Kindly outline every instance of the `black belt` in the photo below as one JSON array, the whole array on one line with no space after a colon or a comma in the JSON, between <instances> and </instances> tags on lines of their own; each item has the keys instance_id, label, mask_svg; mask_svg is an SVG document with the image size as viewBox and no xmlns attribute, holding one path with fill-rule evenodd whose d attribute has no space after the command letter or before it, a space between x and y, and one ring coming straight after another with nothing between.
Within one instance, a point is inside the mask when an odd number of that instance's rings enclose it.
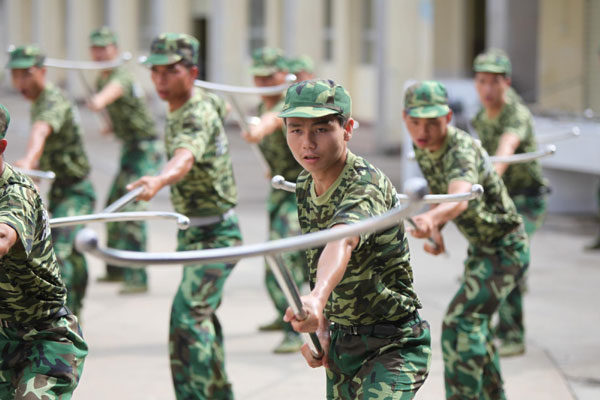
<instances>
[{"instance_id":1,"label":"black belt","mask_svg":"<svg viewBox=\"0 0 600 400\"><path fill-rule=\"evenodd\" d=\"M406 323L420 318L419 313L416 311L409 314L397 321L385 324L361 325L353 325L349 326L336 323L332 323L332 329L341 331L348 334L355 335L382 336L392 336L396 335L402 331L402 326Z\"/></svg>"},{"instance_id":2,"label":"black belt","mask_svg":"<svg viewBox=\"0 0 600 400\"><path fill-rule=\"evenodd\" d=\"M31 328L42 327L62 317L72 314L70 310L65 306L64 306L50 318L48 320L40 321L33 321L23 324L18 322L8 321L0 318L0 327L4 328L13 329L26 329Z\"/></svg>"}]
</instances>

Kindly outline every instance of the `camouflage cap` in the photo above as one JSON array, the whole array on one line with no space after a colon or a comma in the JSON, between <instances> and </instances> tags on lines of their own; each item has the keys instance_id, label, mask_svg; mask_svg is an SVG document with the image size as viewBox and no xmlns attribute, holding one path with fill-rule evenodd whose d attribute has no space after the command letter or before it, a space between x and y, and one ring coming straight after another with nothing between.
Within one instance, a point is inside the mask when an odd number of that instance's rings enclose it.
<instances>
[{"instance_id":1,"label":"camouflage cap","mask_svg":"<svg viewBox=\"0 0 600 400\"><path fill-rule=\"evenodd\" d=\"M293 74L304 71L310 73L314 73L314 62L308 55L303 55L299 57L289 60L288 64L289 66L289 72Z\"/></svg>"},{"instance_id":2,"label":"camouflage cap","mask_svg":"<svg viewBox=\"0 0 600 400\"><path fill-rule=\"evenodd\" d=\"M255 76L268 76L273 74L276 72L288 69L287 61L284 56L282 50L277 48L264 47L255 50L252 55L253 63L251 69L251 74Z\"/></svg>"},{"instance_id":3,"label":"camouflage cap","mask_svg":"<svg viewBox=\"0 0 600 400\"><path fill-rule=\"evenodd\" d=\"M151 46L150 54L143 63L147 65L167 65L182 61L196 65L199 61L199 41L194 37L188 34L170 33L163 33L152 41Z\"/></svg>"},{"instance_id":4,"label":"camouflage cap","mask_svg":"<svg viewBox=\"0 0 600 400\"><path fill-rule=\"evenodd\" d=\"M91 47L92 46L104 47L110 45L117 45L117 38L116 33L106 26L103 26L91 32L89 38Z\"/></svg>"},{"instance_id":5,"label":"camouflage cap","mask_svg":"<svg viewBox=\"0 0 600 400\"><path fill-rule=\"evenodd\" d=\"M6 66L6 68L13 69L26 69L35 66L42 66L45 60L45 56L37 45L25 45L23 46L19 46L9 50L9 61Z\"/></svg>"},{"instance_id":6,"label":"camouflage cap","mask_svg":"<svg viewBox=\"0 0 600 400\"><path fill-rule=\"evenodd\" d=\"M484 53L479 54L475 59L473 65L474 72L485 72L503 74L510 76L511 74L511 63L506 53L499 49L492 49Z\"/></svg>"},{"instance_id":7,"label":"camouflage cap","mask_svg":"<svg viewBox=\"0 0 600 400\"><path fill-rule=\"evenodd\" d=\"M448 103L448 97L446 89L443 84L436 81L423 81L412 85L406 90L405 94L404 107L405 111L409 116L419 118L435 118L447 115L450 110Z\"/></svg>"},{"instance_id":8,"label":"camouflage cap","mask_svg":"<svg viewBox=\"0 0 600 400\"><path fill-rule=\"evenodd\" d=\"M10 115L8 111L5 107L4 105L0 104L0 139L4 139L10 122Z\"/></svg>"},{"instance_id":9,"label":"camouflage cap","mask_svg":"<svg viewBox=\"0 0 600 400\"><path fill-rule=\"evenodd\" d=\"M286 93L285 102L279 117L284 118L290 117L311 118L315 118L335 114L342 115L346 117L350 117L352 108L352 103L350 95L344 87L331 80L310 80L297 83L289 87Z\"/></svg>"}]
</instances>

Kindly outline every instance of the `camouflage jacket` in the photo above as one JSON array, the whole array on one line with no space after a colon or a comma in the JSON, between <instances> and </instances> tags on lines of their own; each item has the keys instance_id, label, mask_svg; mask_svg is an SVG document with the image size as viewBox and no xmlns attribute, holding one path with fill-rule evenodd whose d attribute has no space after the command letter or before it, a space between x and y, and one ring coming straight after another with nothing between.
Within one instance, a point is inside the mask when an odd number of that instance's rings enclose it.
<instances>
[{"instance_id":1,"label":"camouflage jacket","mask_svg":"<svg viewBox=\"0 0 600 400\"><path fill-rule=\"evenodd\" d=\"M403 225L398 225L380 232L363 234L348 263L346 271L341 281L333 291L324 311L326 319L344 325L365 325L396 321L422 307L413 289L413 275L410 263L410 253ZM333 185L324 193L319 196L315 194L313 180L308 171L303 171L298 178L296 193L298 201L298 212L300 225L304 234L330 228L340 224L352 224L364 219L382 214L397 206L396 190L384 174L365 160L348 151L345 167ZM315 283L318 261L323 248L307 250L311 287Z\"/></svg>"},{"instance_id":2,"label":"camouflage jacket","mask_svg":"<svg viewBox=\"0 0 600 400\"><path fill-rule=\"evenodd\" d=\"M505 133L516 134L521 141L514 154L525 153L536 151L537 147L533 131L533 123L531 114L525 106L513 99L509 99L498 116L492 119L487 117L485 109L481 109L472 121L472 125L477 132L483 146L489 154L495 154L498 148L500 137ZM502 177L510 194L514 195L524 191L531 191L546 185L539 160L509 165Z\"/></svg>"},{"instance_id":3,"label":"camouflage jacket","mask_svg":"<svg viewBox=\"0 0 600 400\"><path fill-rule=\"evenodd\" d=\"M285 129L279 129L271 134L263 138L259 145L261 151L270 168L272 176L277 175L281 175L288 181L295 182L299 174L303 169L295 159L287 143L286 133ZM264 103L259 104L259 116L267 112L278 112L282 110L284 103L284 96L270 111L265 109Z\"/></svg>"},{"instance_id":4,"label":"camouflage jacket","mask_svg":"<svg viewBox=\"0 0 600 400\"><path fill-rule=\"evenodd\" d=\"M0 177L0 223L7 224L15 230L18 236L17 241L5 256L0 259L0 319L25 324L47 319L59 311L66 301L66 290L61 280L59 269L53 248L47 213L43 206L41 198L30 180L16 171L9 165L4 162L4 169Z\"/></svg>"},{"instance_id":5,"label":"camouflage jacket","mask_svg":"<svg viewBox=\"0 0 600 400\"><path fill-rule=\"evenodd\" d=\"M514 204L510 197L502 180L494 170L486 151L467 133L449 125L447 135L444 143L440 149L434 152L414 146L416 159L432 193L439 194L447 193L449 183L455 180L465 181L472 184L479 183L484 187L484 194L477 199L469 201L468 208L453 220L471 245L490 245L518 227L522 222Z\"/></svg>"},{"instance_id":6,"label":"camouflage jacket","mask_svg":"<svg viewBox=\"0 0 600 400\"><path fill-rule=\"evenodd\" d=\"M106 85L113 82L118 84L122 87L123 93L117 100L107 106L107 110L109 114L115 136L125 143L133 143L144 140L149 140L157 138L157 132L149 110L143 98L143 92L140 86L134 82L130 73L124 67L114 68L108 76L100 74L97 80L96 85L98 91L102 90Z\"/></svg>"},{"instance_id":7,"label":"camouflage jacket","mask_svg":"<svg viewBox=\"0 0 600 400\"><path fill-rule=\"evenodd\" d=\"M196 89L193 96L182 106L173 112L169 112L167 116L165 142L168 159L172 158L176 149L185 148L192 152L195 159L194 165L185 177L171 186L171 200L176 211L189 216L205 216L220 215L236 205L237 199L237 191L234 179L232 164L229 154L228 143L220 116L211 101L203 90Z\"/></svg>"},{"instance_id":8,"label":"camouflage jacket","mask_svg":"<svg viewBox=\"0 0 600 400\"><path fill-rule=\"evenodd\" d=\"M31 119L32 123L40 121L48 123L53 130L46 140L43 153L38 166L42 170L49 170L55 172L57 176L54 185L79 181L87 176L90 168L88 159L84 149L80 124L79 115L73 104L69 101L64 93L53 85L48 83L42 93L33 103L31 110Z\"/></svg>"}]
</instances>

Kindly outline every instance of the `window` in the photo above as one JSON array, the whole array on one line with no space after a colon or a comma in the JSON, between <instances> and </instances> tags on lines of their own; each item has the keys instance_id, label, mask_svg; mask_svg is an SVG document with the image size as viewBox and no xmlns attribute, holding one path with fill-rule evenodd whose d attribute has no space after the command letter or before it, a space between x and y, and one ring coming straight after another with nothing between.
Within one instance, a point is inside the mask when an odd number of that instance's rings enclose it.
<instances>
[{"instance_id":1,"label":"window","mask_svg":"<svg viewBox=\"0 0 600 400\"><path fill-rule=\"evenodd\" d=\"M248 37L249 38L248 47L250 54L256 49L265 46L265 0L249 0L249 13L248 15L249 19L248 24L249 28Z\"/></svg>"},{"instance_id":2,"label":"window","mask_svg":"<svg viewBox=\"0 0 600 400\"><path fill-rule=\"evenodd\" d=\"M334 33L333 24L333 0L324 0L324 19L323 36L324 40L323 47L323 57L325 61L329 61L333 60Z\"/></svg>"},{"instance_id":3,"label":"window","mask_svg":"<svg viewBox=\"0 0 600 400\"><path fill-rule=\"evenodd\" d=\"M364 64L374 64L375 40L376 36L374 20L375 15L374 10L374 0L362 0L361 26L360 41L360 62Z\"/></svg>"}]
</instances>

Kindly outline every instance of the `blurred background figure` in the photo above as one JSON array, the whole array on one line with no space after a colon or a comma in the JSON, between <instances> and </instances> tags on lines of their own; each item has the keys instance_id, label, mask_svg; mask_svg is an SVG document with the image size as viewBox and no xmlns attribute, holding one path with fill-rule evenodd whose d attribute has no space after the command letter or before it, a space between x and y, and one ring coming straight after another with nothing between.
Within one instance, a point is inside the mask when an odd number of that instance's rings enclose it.
<instances>
[{"instance_id":1,"label":"blurred background figure","mask_svg":"<svg viewBox=\"0 0 600 400\"><path fill-rule=\"evenodd\" d=\"M106 205L110 204L128 192L125 187L129 183L145 175L152 175L158 172L161 156L161 149L156 128L143 96L143 90L123 65L116 68L101 71L96 82L96 93L88 100L88 107L94 111L108 110L111 125L101 133L108 135L113 134L121 143L121 152L118 172L112 183ZM132 222L107 224L107 243L109 247L125 250L146 251L147 231L145 222ZM142 293L148 291L147 274L144 268L121 268L106 264L106 275L97 279L102 282L125 281L119 293L124 294ZM99 62L114 61L120 57L116 33L107 27L102 27L91 32L89 39L92 59ZM122 211L144 211L148 209L146 202L138 201L129 204Z\"/></svg>"}]
</instances>

